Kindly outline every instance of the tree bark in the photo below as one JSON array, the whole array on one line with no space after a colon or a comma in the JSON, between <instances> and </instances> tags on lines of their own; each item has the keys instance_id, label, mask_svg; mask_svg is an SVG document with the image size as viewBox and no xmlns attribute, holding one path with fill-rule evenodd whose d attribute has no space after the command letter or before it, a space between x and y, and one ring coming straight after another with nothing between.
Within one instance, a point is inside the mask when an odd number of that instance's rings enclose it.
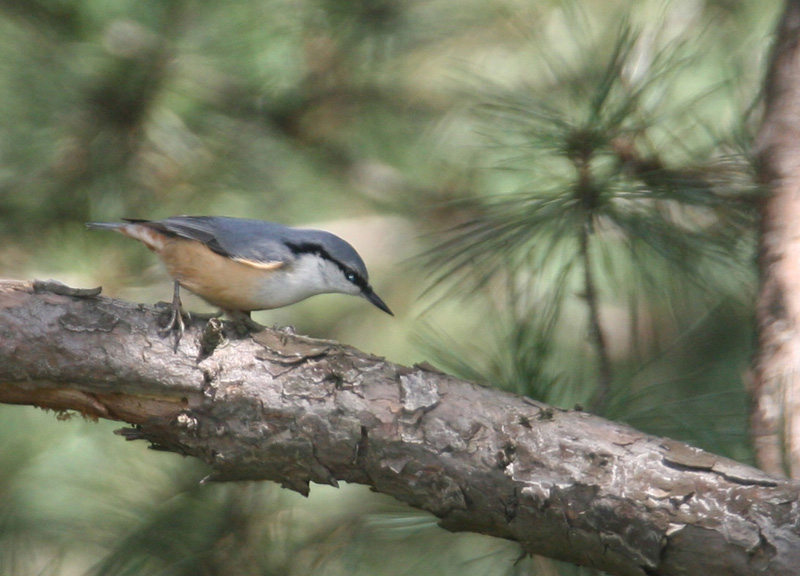
<instances>
[{"instance_id":1,"label":"tree bark","mask_svg":"<svg viewBox=\"0 0 800 576\"><path fill-rule=\"evenodd\" d=\"M759 251L760 290L757 305L758 352L754 359L751 393L752 399L751 433L758 465L767 472L800 478L800 1L788 0L779 25L777 38L765 87L765 116L756 142L759 176L768 193L762 202Z\"/></svg>"},{"instance_id":2,"label":"tree bark","mask_svg":"<svg viewBox=\"0 0 800 576\"><path fill-rule=\"evenodd\" d=\"M339 481L362 483L436 515L447 530L479 532L518 541L526 551L593 567L618 575L791 575L800 565L800 485L668 439L657 438L583 412L559 410L532 400L458 380L426 365L403 367L342 345L266 330L251 337L235 339L220 322L191 322L177 352L158 334L155 309L96 296L76 295L61 285L0 281L0 402L78 411L89 417L114 419L135 425L121 431L128 439L143 439L170 451L199 458L211 465L214 480L273 480L305 494L311 482L335 484Z\"/></svg>"}]
</instances>

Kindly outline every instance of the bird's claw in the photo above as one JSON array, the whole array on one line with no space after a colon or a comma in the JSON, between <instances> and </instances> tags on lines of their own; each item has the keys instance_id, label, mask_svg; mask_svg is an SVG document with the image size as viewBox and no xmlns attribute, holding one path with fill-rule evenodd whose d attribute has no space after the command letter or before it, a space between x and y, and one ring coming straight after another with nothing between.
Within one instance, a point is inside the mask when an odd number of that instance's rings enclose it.
<instances>
[{"instance_id":1,"label":"bird's claw","mask_svg":"<svg viewBox=\"0 0 800 576\"><path fill-rule=\"evenodd\" d=\"M176 281L174 285L174 292L171 304L166 304L169 308L169 317L166 324L157 331L162 335L167 335L172 332L175 334L175 339L173 349L176 353L185 330L186 324L192 321L192 314L183 311L180 296L180 284ZM249 333L262 331L265 327L253 320L248 312L227 310L227 314L234 320L233 324L236 331L241 335L245 335ZM205 315L196 315L197 317L209 319L210 324L213 319L218 319L222 312L217 314Z\"/></svg>"},{"instance_id":2,"label":"bird's claw","mask_svg":"<svg viewBox=\"0 0 800 576\"><path fill-rule=\"evenodd\" d=\"M172 332L176 335L172 351L177 352L178 347L184 333L186 323L191 321L191 314L183 311L180 296L180 284L176 281L174 285L174 291L173 300L169 307L170 316L166 324L157 331L160 335L165 336ZM184 320L184 315L186 318L186 322Z\"/></svg>"},{"instance_id":3,"label":"bird's claw","mask_svg":"<svg viewBox=\"0 0 800 576\"><path fill-rule=\"evenodd\" d=\"M185 331L185 322L183 316L187 316L187 321L190 321L191 317L189 313L186 313L179 309L177 310L172 309L166 325L162 328L158 328L158 333L163 336L167 336L173 331L175 335L175 339L172 351L177 352L180 341Z\"/></svg>"}]
</instances>

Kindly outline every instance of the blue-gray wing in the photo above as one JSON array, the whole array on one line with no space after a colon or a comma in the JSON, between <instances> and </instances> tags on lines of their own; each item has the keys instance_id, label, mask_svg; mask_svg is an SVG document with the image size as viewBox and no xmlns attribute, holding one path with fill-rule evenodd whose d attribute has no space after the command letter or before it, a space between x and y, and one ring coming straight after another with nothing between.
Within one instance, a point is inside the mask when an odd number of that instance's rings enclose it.
<instances>
[{"instance_id":1,"label":"blue-gray wing","mask_svg":"<svg viewBox=\"0 0 800 576\"><path fill-rule=\"evenodd\" d=\"M292 229L279 224L256 220L220 217L197 217L179 216L158 221L140 222L166 234L201 242L214 252L238 261L258 267L275 268L292 261L295 257L286 244L285 239L287 234L291 235Z\"/></svg>"},{"instance_id":2,"label":"blue-gray wing","mask_svg":"<svg viewBox=\"0 0 800 576\"><path fill-rule=\"evenodd\" d=\"M365 285L369 279L364 262L352 246L342 239L328 232L320 230L290 228L280 224L257 220L222 217L197 217L179 216L157 221L131 221L146 225L163 233L201 242L217 253L253 266L265 268L275 268L292 262L302 255L310 252L341 266L343 273L354 272Z\"/></svg>"}]
</instances>

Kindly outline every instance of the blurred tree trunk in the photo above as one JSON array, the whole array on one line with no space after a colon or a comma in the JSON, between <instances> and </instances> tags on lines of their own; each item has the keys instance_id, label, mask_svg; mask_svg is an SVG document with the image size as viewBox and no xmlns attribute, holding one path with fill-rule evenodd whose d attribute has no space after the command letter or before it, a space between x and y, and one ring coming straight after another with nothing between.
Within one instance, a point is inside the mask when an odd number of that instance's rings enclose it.
<instances>
[{"instance_id":1,"label":"blurred tree trunk","mask_svg":"<svg viewBox=\"0 0 800 576\"><path fill-rule=\"evenodd\" d=\"M761 285L757 306L758 349L753 369L751 431L757 462L762 469L773 474L787 474L794 478L800 478L800 0L788 0L781 19L765 88L765 115L756 145L760 179L765 186L767 193L762 203L759 259Z\"/></svg>"},{"instance_id":2,"label":"blurred tree trunk","mask_svg":"<svg viewBox=\"0 0 800 576\"><path fill-rule=\"evenodd\" d=\"M657 438L580 411L564 411L521 397L457 380L428 366L403 367L340 345L266 330L249 338L226 341L223 323L194 321L174 354L170 339L159 336L154 309L79 292L54 283L0 282L0 402L33 405L59 411L76 410L88 417L125 421L135 426L119 432L128 439L144 439L163 449L200 458L212 468L211 480L272 480L306 494L311 482L335 484L339 481L361 483L436 515L447 530L478 532L517 541L527 551L627 576L710 574L791 576L800 564L800 483L771 478L763 472L669 439Z\"/></svg>"}]
</instances>

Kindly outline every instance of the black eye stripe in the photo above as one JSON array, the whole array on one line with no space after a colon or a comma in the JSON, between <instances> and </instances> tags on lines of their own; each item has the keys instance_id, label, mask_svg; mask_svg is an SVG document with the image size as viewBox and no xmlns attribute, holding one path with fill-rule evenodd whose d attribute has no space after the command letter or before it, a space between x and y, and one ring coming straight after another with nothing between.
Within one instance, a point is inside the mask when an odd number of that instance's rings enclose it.
<instances>
[{"instance_id":1,"label":"black eye stripe","mask_svg":"<svg viewBox=\"0 0 800 576\"><path fill-rule=\"evenodd\" d=\"M339 261L331 256L329 252L320 245L312 243L286 243L294 255L309 254L314 254L334 264L340 269L347 280L362 289L369 287L367 281L357 272L344 265Z\"/></svg>"},{"instance_id":2,"label":"black eye stripe","mask_svg":"<svg viewBox=\"0 0 800 576\"><path fill-rule=\"evenodd\" d=\"M367 283L359 274L340 265L339 266L343 272L347 280L362 289L366 288L368 285Z\"/></svg>"}]
</instances>

